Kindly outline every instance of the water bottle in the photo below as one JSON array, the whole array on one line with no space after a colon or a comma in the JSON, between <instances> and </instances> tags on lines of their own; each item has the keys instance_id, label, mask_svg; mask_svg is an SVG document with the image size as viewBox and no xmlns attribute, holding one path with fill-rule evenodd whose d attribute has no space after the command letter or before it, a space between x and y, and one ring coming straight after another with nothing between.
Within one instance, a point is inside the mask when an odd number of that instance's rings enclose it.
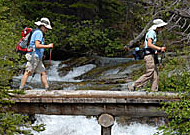
<instances>
[{"instance_id":1,"label":"water bottle","mask_svg":"<svg viewBox=\"0 0 190 135\"><path fill-rule=\"evenodd\" d=\"M139 47L135 47L135 51L139 51L141 49Z\"/></svg>"}]
</instances>

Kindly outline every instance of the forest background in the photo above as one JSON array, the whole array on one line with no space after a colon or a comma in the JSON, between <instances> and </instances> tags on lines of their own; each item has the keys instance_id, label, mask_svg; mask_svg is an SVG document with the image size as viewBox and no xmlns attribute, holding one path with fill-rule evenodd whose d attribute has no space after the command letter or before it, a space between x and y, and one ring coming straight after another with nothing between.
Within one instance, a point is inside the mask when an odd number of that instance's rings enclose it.
<instances>
[{"instance_id":1,"label":"forest background","mask_svg":"<svg viewBox=\"0 0 190 135\"><path fill-rule=\"evenodd\" d=\"M2 99L10 97L7 90L11 89L12 77L16 74L19 69L19 65L25 61L15 52L15 47L21 35L21 31L25 26L35 28L34 22L39 20L42 17L47 17L50 19L53 29L45 35L46 43L54 43L52 59L57 60L63 60L74 56L95 55L110 57L125 57L130 54L133 47L137 46L141 47L144 41L144 36L147 30L152 24L152 19L160 18L169 23L163 32L158 35L158 46L166 45L167 49L167 52L172 52L175 56L174 58L166 57L165 60L166 63L160 74L160 78L166 78L164 79L160 79L160 88L165 91L181 91L179 92L189 91L190 87L189 66L189 60L190 22L190 2L187 0L63 0L31 0L1 0L0 3L0 85L0 103L1 110L6 110L10 102ZM163 132L166 134L183 134L190 133L190 121L189 123L190 113L189 106L190 106L188 94L183 93L181 102L174 103L163 107L171 120L167 127L160 127L165 130ZM29 130L24 130L20 127L25 127L37 130L44 130L41 126L37 127L31 127L31 123L27 121L28 117L23 116L9 112L4 113L0 113L0 134L29 134ZM124 50L124 46L128 47L127 51ZM187 56L185 60L182 56ZM12 91L16 93L21 91Z\"/></svg>"}]
</instances>

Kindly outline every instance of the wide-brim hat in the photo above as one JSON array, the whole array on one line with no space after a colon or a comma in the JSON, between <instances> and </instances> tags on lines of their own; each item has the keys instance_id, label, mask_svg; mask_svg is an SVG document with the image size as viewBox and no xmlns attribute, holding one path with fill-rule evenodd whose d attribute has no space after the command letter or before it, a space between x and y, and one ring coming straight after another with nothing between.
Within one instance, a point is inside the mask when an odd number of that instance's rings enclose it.
<instances>
[{"instance_id":1,"label":"wide-brim hat","mask_svg":"<svg viewBox=\"0 0 190 135\"><path fill-rule=\"evenodd\" d=\"M161 19L157 19L153 20L153 25L148 29L151 30L156 30L156 28L162 27L167 25L168 23L165 22Z\"/></svg>"},{"instance_id":2,"label":"wide-brim hat","mask_svg":"<svg viewBox=\"0 0 190 135\"><path fill-rule=\"evenodd\" d=\"M52 29L50 22L48 18L41 18L41 20L34 23L38 26L41 26L42 25L46 27L48 29Z\"/></svg>"}]
</instances>

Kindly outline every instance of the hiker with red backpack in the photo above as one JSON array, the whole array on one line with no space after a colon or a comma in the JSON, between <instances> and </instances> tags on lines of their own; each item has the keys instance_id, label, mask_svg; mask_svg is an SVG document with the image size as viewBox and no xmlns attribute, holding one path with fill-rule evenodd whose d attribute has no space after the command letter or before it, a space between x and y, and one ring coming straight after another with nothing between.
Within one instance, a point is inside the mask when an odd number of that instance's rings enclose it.
<instances>
[{"instance_id":1,"label":"hiker with red backpack","mask_svg":"<svg viewBox=\"0 0 190 135\"><path fill-rule=\"evenodd\" d=\"M26 66L25 72L21 80L21 83L19 89L24 89L24 87L26 83L29 76L35 73L41 74L41 81L44 86L46 90L49 90L49 86L47 82L47 77L45 67L42 61L44 53L44 49L49 48L53 48L53 43L46 45L45 46L43 34L47 32L48 30L52 29L50 22L48 18L41 18L41 20L34 23L39 27L37 29L33 31L29 42L29 48L32 48L27 50L31 50L33 51L28 51L26 55L25 54L27 61L28 59Z\"/></svg>"}]
</instances>

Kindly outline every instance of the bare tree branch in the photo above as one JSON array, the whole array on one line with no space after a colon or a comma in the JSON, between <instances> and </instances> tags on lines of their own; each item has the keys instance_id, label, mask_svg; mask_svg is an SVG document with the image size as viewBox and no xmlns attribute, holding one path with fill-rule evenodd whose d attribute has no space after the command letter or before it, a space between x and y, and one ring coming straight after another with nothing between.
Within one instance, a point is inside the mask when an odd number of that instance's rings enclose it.
<instances>
[{"instance_id":1,"label":"bare tree branch","mask_svg":"<svg viewBox=\"0 0 190 135\"><path fill-rule=\"evenodd\" d=\"M168 24L175 24L168 29L166 30L170 31L175 28L177 27L182 29L186 27L187 22L188 23L187 19L188 21L190 18L190 9L187 3L190 3L187 1L175 0L172 4L164 9L163 8L163 2L157 3L156 5L153 3L146 2L142 3L150 6L154 6L156 10L157 9L161 9L152 16L152 20L148 22L146 26L144 28L139 35L136 36L133 40L129 41L128 46L130 48L134 47L134 44L141 40L144 36L147 30L150 26L153 19L163 12L167 12L172 13L172 14L168 22ZM189 34L185 34L185 32L187 32L190 27L190 24L185 30L183 33L183 35L186 35L186 38L178 42L181 42L185 40L188 40L189 43L190 39L190 32ZM182 4L184 5L183 9L173 9L174 6L178 4ZM184 20L185 22L183 23L179 23ZM184 8L185 7L187 8Z\"/></svg>"},{"instance_id":2,"label":"bare tree branch","mask_svg":"<svg viewBox=\"0 0 190 135\"><path fill-rule=\"evenodd\" d=\"M170 11L170 12L179 16L181 16L181 17L190 19L190 13L189 13L186 11L178 9L174 9L176 10Z\"/></svg>"}]
</instances>

